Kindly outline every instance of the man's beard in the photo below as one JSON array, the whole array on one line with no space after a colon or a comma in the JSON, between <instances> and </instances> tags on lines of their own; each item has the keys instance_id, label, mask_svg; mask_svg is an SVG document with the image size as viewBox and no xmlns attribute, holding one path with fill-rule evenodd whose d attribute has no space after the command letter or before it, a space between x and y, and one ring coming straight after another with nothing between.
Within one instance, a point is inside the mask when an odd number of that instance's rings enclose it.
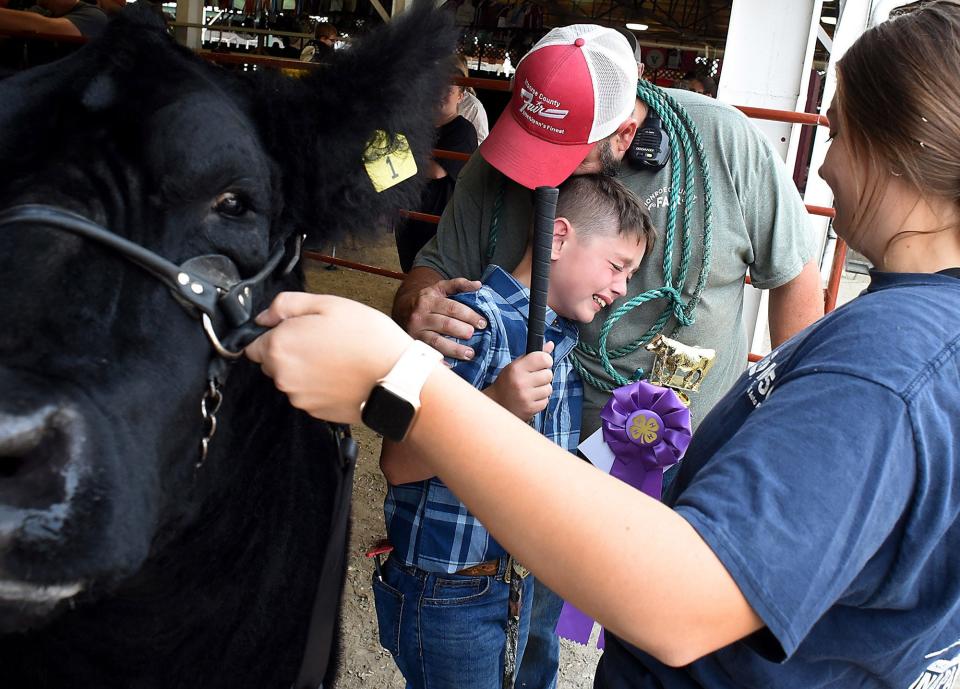
<instances>
[{"instance_id":1,"label":"man's beard","mask_svg":"<svg viewBox=\"0 0 960 689\"><path fill-rule=\"evenodd\" d=\"M600 174L613 177L618 175L620 167L620 160L615 157L609 139L602 139L598 144L600 168Z\"/></svg>"}]
</instances>

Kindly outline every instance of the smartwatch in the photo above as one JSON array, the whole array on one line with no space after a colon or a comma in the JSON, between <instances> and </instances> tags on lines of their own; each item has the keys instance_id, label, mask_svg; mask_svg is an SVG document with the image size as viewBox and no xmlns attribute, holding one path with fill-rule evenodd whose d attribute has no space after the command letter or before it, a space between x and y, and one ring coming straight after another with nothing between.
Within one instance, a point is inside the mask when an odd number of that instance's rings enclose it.
<instances>
[{"instance_id":1,"label":"smartwatch","mask_svg":"<svg viewBox=\"0 0 960 689\"><path fill-rule=\"evenodd\" d=\"M442 354L423 342L415 340L408 347L387 375L378 381L371 391L366 402L361 405L361 417L364 424L389 440L400 442L406 437L420 408L420 392L428 377L442 359Z\"/></svg>"}]
</instances>

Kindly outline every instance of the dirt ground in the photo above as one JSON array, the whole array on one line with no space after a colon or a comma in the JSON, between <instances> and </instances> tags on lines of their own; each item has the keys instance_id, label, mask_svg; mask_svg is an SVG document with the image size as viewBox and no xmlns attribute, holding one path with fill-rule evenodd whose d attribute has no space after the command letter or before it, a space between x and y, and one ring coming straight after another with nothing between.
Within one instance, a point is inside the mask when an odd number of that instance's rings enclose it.
<instances>
[{"instance_id":1,"label":"dirt ground","mask_svg":"<svg viewBox=\"0 0 960 689\"><path fill-rule=\"evenodd\" d=\"M353 524L347 580L344 593L343 643L344 653L339 689L391 689L404 687L404 682L391 657L378 643L375 607L370 583L374 564L364 556L365 551L384 535L382 506L385 493L385 482L378 467L381 437L360 426L354 428L360 450L353 492ZM348 269L325 270L322 264L307 261L307 278L309 291L330 293L348 297L388 313L398 282L392 279L363 273ZM563 689L587 689L592 687L593 672L601 652L562 640L559 686ZM365 245L339 246L335 252L338 258L399 270L392 234Z\"/></svg>"}]
</instances>

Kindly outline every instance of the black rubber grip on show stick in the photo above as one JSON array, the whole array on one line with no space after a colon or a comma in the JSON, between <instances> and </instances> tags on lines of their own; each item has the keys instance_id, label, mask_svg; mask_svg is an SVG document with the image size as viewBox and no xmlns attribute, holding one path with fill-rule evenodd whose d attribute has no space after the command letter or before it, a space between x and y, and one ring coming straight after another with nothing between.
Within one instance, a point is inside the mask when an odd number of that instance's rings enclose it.
<instances>
[{"instance_id":1,"label":"black rubber grip on show stick","mask_svg":"<svg viewBox=\"0 0 960 689\"><path fill-rule=\"evenodd\" d=\"M557 187L536 187L534 198L534 218L532 244L531 290L526 353L543 350L545 325L553 233L558 195Z\"/></svg>"}]
</instances>

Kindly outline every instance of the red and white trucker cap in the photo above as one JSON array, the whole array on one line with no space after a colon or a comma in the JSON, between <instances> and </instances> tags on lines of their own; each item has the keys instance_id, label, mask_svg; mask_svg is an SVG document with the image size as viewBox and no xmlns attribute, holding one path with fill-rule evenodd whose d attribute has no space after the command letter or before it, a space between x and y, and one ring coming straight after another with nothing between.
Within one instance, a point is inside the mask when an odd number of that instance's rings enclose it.
<instances>
[{"instance_id":1,"label":"red and white trucker cap","mask_svg":"<svg viewBox=\"0 0 960 689\"><path fill-rule=\"evenodd\" d=\"M582 24L553 29L522 58L515 73L511 100L480 147L480 153L490 164L507 176L525 187L556 186L570 175L589 153L597 142L613 133L628 118L634 109L638 76L637 63L627 39L615 30L595 25Z\"/></svg>"}]
</instances>

